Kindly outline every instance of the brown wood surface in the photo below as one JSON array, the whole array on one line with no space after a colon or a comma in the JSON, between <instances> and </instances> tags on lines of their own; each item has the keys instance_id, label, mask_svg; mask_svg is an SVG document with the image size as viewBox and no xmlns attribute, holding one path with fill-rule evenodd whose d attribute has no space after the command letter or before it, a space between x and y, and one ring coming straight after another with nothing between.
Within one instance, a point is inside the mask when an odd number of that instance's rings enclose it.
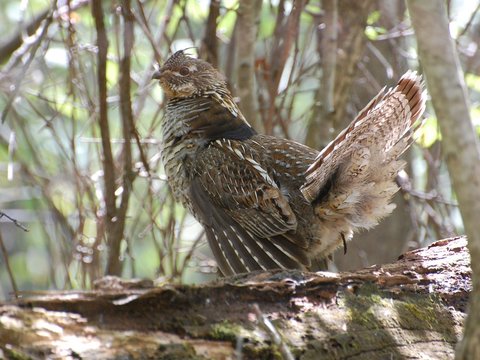
<instances>
[{"instance_id":1,"label":"brown wood surface","mask_svg":"<svg viewBox=\"0 0 480 360\"><path fill-rule=\"evenodd\" d=\"M154 286L151 281L128 281L113 277L102 279L92 291L68 291L25 294L17 302L0 305L0 348L5 358L96 359L281 359L282 355L272 336L259 324L253 304L258 304L259 309L277 330L296 359L453 359L455 346L461 334L468 296L471 289L469 257L465 238L459 237L439 241L426 248L405 253L397 262L346 273L304 273L296 271L280 271L243 275L197 286L166 285Z\"/></svg>"}]
</instances>

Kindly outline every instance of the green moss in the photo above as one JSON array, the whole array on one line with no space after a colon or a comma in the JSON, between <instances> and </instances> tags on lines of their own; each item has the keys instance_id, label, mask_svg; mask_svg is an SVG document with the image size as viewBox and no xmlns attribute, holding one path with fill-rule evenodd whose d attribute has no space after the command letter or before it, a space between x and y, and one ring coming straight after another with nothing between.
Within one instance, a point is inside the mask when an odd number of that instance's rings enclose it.
<instances>
[{"instance_id":1,"label":"green moss","mask_svg":"<svg viewBox=\"0 0 480 360\"><path fill-rule=\"evenodd\" d=\"M12 347L8 348L2 347L0 347L7 359L18 360L28 360L32 359L32 357L25 353L19 350Z\"/></svg>"},{"instance_id":2,"label":"green moss","mask_svg":"<svg viewBox=\"0 0 480 360\"><path fill-rule=\"evenodd\" d=\"M211 329L210 333L210 337L215 340L225 341L229 341L235 343L238 337L241 333L243 329L238 325L229 322L225 320L222 323L214 324Z\"/></svg>"},{"instance_id":3,"label":"green moss","mask_svg":"<svg viewBox=\"0 0 480 360\"><path fill-rule=\"evenodd\" d=\"M374 312L377 305L382 306L386 306L390 305L378 294L370 294L368 295L348 295L345 299L345 306L348 308L347 311L348 320L352 323L368 329L377 329L382 326L378 323L377 314Z\"/></svg>"},{"instance_id":4,"label":"green moss","mask_svg":"<svg viewBox=\"0 0 480 360\"><path fill-rule=\"evenodd\" d=\"M425 298L412 294L401 299L392 299L389 297L384 297L381 292L374 286L369 287L363 287L360 293L352 294L346 293L341 300L342 304L347 310L348 321L354 326L357 325L367 329L381 329L388 325L389 322L393 321L397 322L400 327L406 329L422 329L426 330L439 329L447 329L451 327L452 321L448 316L442 315L438 306L436 304L440 301L433 298ZM396 316L390 317L384 312L390 309Z\"/></svg>"},{"instance_id":5,"label":"green moss","mask_svg":"<svg viewBox=\"0 0 480 360\"><path fill-rule=\"evenodd\" d=\"M213 325L209 334L209 338L213 340L228 341L235 345L239 336L245 339L242 349L245 359L266 360L271 360L276 359L281 360L282 356L278 348L262 338L258 337L255 333L248 330L239 325L230 322L226 320L223 322Z\"/></svg>"},{"instance_id":6,"label":"green moss","mask_svg":"<svg viewBox=\"0 0 480 360\"><path fill-rule=\"evenodd\" d=\"M405 302L397 302L395 306L398 312L401 326L405 328L411 328L413 327L418 328L422 323L427 330L442 328L441 327L442 319L443 317L438 313L438 309L433 301L429 300L423 299L417 301L413 299Z\"/></svg>"},{"instance_id":7,"label":"green moss","mask_svg":"<svg viewBox=\"0 0 480 360\"><path fill-rule=\"evenodd\" d=\"M258 343L252 344L253 343L248 343L244 345L242 350L245 357L245 359L266 360L282 360L283 358L279 350L275 346L271 345L262 345Z\"/></svg>"},{"instance_id":8,"label":"green moss","mask_svg":"<svg viewBox=\"0 0 480 360\"><path fill-rule=\"evenodd\" d=\"M203 356L196 355L195 349L189 344L167 344L169 345L164 344L159 346L154 356L155 359L164 360L206 360Z\"/></svg>"}]
</instances>

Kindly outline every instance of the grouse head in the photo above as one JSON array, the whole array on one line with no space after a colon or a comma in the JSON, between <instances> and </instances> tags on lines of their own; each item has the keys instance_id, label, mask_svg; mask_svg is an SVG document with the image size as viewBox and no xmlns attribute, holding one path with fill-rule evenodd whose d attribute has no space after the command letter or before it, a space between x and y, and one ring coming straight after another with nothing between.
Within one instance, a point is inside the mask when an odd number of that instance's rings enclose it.
<instances>
[{"instance_id":1,"label":"grouse head","mask_svg":"<svg viewBox=\"0 0 480 360\"><path fill-rule=\"evenodd\" d=\"M171 55L163 65L153 75L153 79L158 79L161 86L165 94L169 99L180 98L187 98L195 96L204 96L206 93L218 91L218 89L226 90L226 82L224 76L211 65L203 60L190 57L182 50L180 50Z\"/></svg>"}]
</instances>

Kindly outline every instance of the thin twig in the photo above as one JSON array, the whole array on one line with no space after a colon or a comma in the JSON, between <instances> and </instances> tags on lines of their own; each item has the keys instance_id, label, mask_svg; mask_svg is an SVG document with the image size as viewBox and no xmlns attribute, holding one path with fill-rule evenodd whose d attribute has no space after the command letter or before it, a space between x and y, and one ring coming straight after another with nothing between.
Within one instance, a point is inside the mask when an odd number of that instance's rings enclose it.
<instances>
[{"instance_id":1,"label":"thin twig","mask_svg":"<svg viewBox=\"0 0 480 360\"><path fill-rule=\"evenodd\" d=\"M53 6L48 15L43 22L43 27L37 31L37 35L32 43L25 43L20 49L15 52L15 54L5 66L1 74L3 78L4 75L9 74L14 65L30 50L28 58L23 64L21 73L17 78L13 85L13 89L9 96L8 100L1 115L1 122L4 122L20 89L20 86L29 67L35 58L35 54L47 33L49 27L53 20L53 14L55 6Z\"/></svg>"},{"instance_id":2,"label":"thin twig","mask_svg":"<svg viewBox=\"0 0 480 360\"><path fill-rule=\"evenodd\" d=\"M259 325L267 332L270 337L272 341L279 349L281 353L284 360L294 360L294 357L290 350L286 344L283 340L279 332L273 324L261 311L258 304L253 304L253 309L256 315Z\"/></svg>"},{"instance_id":3,"label":"thin twig","mask_svg":"<svg viewBox=\"0 0 480 360\"><path fill-rule=\"evenodd\" d=\"M477 6L471 15L466 25L458 35L456 39L456 43L458 44L460 38L468 31L472 24L477 14L480 10L480 1L477 5Z\"/></svg>"},{"instance_id":4,"label":"thin twig","mask_svg":"<svg viewBox=\"0 0 480 360\"><path fill-rule=\"evenodd\" d=\"M51 11L49 7L32 16L34 17L27 23L23 23L24 16L21 16L22 21L22 25L19 30L0 43L0 64L7 60L15 50L24 44L25 36L30 36L34 34L41 25L44 20L48 17ZM88 4L91 0L79 0L77 1L72 1L68 4L60 7L54 12L53 16L54 20L58 19L65 15L69 11L74 11Z\"/></svg>"},{"instance_id":5,"label":"thin twig","mask_svg":"<svg viewBox=\"0 0 480 360\"><path fill-rule=\"evenodd\" d=\"M266 134L273 134L274 118L277 110L275 106L279 88L280 81L292 46L294 42L298 38L301 14L306 4L305 0L293 0L292 10L284 24L284 1L279 3L279 8L277 16L273 51L271 53L268 89L269 95L269 100L267 116L264 126Z\"/></svg>"},{"instance_id":6,"label":"thin twig","mask_svg":"<svg viewBox=\"0 0 480 360\"><path fill-rule=\"evenodd\" d=\"M29 230L21 224L15 219L11 217L5 213L1 211L0 212L0 220L3 217L7 218L9 220L22 230L26 232L30 231Z\"/></svg>"},{"instance_id":7,"label":"thin twig","mask_svg":"<svg viewBox=\"0 0 480 360\"><path fill-rule=\"evenodd\" d=\"M368 40L367 45L367 47L377 59L384 67L388 78L390 79L393 77L394 73L392 66L390 63L378 48L374 46L372 42Z\"/></svg>"}]
</instances>

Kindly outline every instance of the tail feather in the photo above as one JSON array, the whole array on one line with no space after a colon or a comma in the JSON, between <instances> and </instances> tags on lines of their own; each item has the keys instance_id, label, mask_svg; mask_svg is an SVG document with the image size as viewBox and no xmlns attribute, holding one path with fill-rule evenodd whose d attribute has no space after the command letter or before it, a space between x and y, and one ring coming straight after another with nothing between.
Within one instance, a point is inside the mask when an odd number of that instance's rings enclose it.
<instances>
[{"instance_id":1,"label":"tail feather","mask_svg":"<svg viewBox=\"0 0 480 360\"><path fill-rule=\"evenodd\" d=\"M414 131L421 125L419 119L425 110L426 94L421 76L409 70L399 81L395 87L387 91L383 89L335 139L321 151L315 160L306 171L306 180L301 190L305 198L314 204L315 211L326 227L332 226L331 232L347 233L358 228L369 228L377 224L379 219L389 214L396 207L389 202L398 189L395 183L395 176L404 165L403 161L398 160L399 156L411 145ZM327 244L330 240L321 246L331 247L335 244ZM339 242L340 236L335 241Z\"/></svg>"},{"instance_id":2,"label":"tail feather","mask_svg":"<svg viewBox=\"0 0 480 360\"><path fill-rule=\"evenodd\" d=\"M371 145L377 149L385 152L390 150L403 139L407 139L403 147L403 151L396 154L398 157L410 145L409 141L417 127L416 123L425 110L426 94L422 79L416 72L409 71L404 74L395 87L385 92L385 88L361 111L348 127L344 130L320 152L315 160L306 171L306 180L301 190L307 200L314 201L318 194L338 165L348 158L355 149L362 145ZM379 140L376 144L372 139Z\"/></svg>"}]
</instances>

